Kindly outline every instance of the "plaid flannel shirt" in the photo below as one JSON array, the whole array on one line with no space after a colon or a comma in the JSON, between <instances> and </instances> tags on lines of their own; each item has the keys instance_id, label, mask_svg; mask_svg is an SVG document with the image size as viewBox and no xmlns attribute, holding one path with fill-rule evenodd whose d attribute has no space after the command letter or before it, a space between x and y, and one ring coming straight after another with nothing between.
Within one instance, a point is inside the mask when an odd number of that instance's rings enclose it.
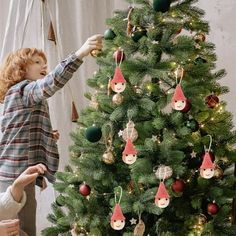
<instances>
[{"instance_id":1,"label":"plaid flannel shirt","mask_svg":"<svg viewBox=\"0 0 236 236\"><path fill-rule=\"evenodd\" d=\"M43 78L35 81L24 80L11 87L5 96L3 117L1 127L3 135L0 144L0 181L8 181L13 182L27 167L40 163L47 165L47 172L45 175L50 182L54 181L54 175L58 168L59 160L59 156L56 141L53 137L52 127L50 120L48 107L46 99L52 96L57 91L63 87L69 80L82 63L82 61L76 58L75 54L71 54L70 56L57 65L53 71Z\"/></svg>"}]
</instances>

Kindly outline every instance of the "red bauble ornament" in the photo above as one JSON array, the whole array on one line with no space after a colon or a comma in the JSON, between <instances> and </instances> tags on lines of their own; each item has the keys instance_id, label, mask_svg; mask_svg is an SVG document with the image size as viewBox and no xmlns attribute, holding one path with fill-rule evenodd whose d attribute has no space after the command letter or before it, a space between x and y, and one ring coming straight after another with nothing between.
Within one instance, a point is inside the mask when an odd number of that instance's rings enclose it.
<instances>
[{"instance_id":1,"label":"red bauble ornament","mask_svg":"<svg viewBox=\"0 0 236 236\"><path fill-rule=\"evenodd\" d=\"M212 203L208 203L207 208L207 210L208 214L213 215L217 214L219 210L219 208L217 204L213 202Z\"/></svg>"},{"instance_id":2,"label":"red bauble ornament","mask_svg":"<svg viewBox=\"0 0 236 236\"><path fill-rule=\"evenodd\" d=\"M90 194L91 190L91 188L86 184L84 183L80 185L79 190L80 194L84 196L88 196Z\"/></svg>"},{"instance_id":3,"label":"red bauble ornament","mask_svg":"<svg viewBox=\"0 0 236 236\"><path fill-rule=\"evenodd\" d=\"M189 101L190 100L186 100L186 105L182 111L183 112L187 112L191 109L191 105Z\"/></svg>"},{"instance_id":4,"label":"red bauble ornament","mask_svg":"<svg viewBox=\"0 0 236 236\"><path fill-rule=\"evenodd\" d=\"M214 163L215 159L215 155L210 151L211 152L208 152L212 162ZM201 160L203 160L205 154L204 152L201 156Z\"/></svg>"},{"instance_id":5,"label":"red bauble ornament","mask_svg":"<svg viewBox=\"0 0 236 236\"><path fill-rule=\"evenodd\" d=\"M219 102L219 98L215 95L214 94L207 96L205 99L205 103L208 107L209 108L214 108Z\"/></svg>"},{"instance_id":6,"label":"red bauble ornament","mask_svg":"<svg viewBox=\"0 0 236 236\"><path fill-rule=\"evenodd\" d=\"M123 49L120 48L114 52L113 56L114 60L118 63L125 60L125 55Z\"/></svg>"},{"instance_id":7,"label":"red bauble ornament","mask_svg":"<svg viewBox=\"0 0 236 236\"><path fill-rule=\"evenodd\" d=\"M183 181L184 180L178 179L174 181L171 187L172 187L172 190L177 193L183 192L185 186L185 182Z\"/></svg>"}]
</instances>

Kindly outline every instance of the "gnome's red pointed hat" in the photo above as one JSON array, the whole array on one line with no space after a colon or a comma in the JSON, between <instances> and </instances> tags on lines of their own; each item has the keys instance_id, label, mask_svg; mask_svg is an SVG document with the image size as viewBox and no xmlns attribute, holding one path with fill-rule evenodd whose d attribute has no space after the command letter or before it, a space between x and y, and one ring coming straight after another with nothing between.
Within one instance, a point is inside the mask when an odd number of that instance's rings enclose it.
<instances>
[{"instance_id":1,"label":"gnome's red pointed hat","mask_svg":"<svg viewBox=\"0 0 236 236\"><path fill-rule=\"evenodd\" d=\"M167 191L163 182L160 182L160 184L158 190L156 194L155 199L164 198L170 198L170 197Z\"/></svg>"},{"instance_id":2,"label":"gnome's red pointed hat","mask_svg":"<svg viewBox=\"0 0 236 236\"><path fill-rule=\"evenodd\" d=\"M214 165L211 159L209 152L206 152L203 158L202 165L199 167L202 169L214 169Z\"/></svg>"},{"instance_id":3,"label":"gnome's red pointed hat","mask_svg":"<svg viewBox=\"0 0 236 236\"><path fill-rule=\"evenodd\" d=\"M125 218L122 212L122 210L119 204L116 204L114 209L113 214L111 218L112 221L117 220L125 220Z\"/></svg>"},{"instance_id":4,"label":"gnome's red pointed hat","mask_svg":"<svg viewBox=\"0 0 236 236\"><path fill-rule=\"evenodd\" d=\"M124 148L123 155L130 155L128 154L136 155L137 153L137 151L134 146L130 138L129 138L126 143L125 150Z\"/></svg>"},{"instance_id":5,"label":"gnome's red pointed hat","mask_svg":"<svg viewBox=\"0 0 236 236\"><path fill-rule=\"evenodd\" d=\"M177 86L176 86L174 94L172 98L172 102L174 103L174 102L179 100L186 101L187 99L184 94L180 85L181 84L177 84Z\"/></svg>"},{"instance_id":6,"label":"gnome's red pointed hat","mask_svg":"<svg viewBox=\"0 0 236 236\"><path fill-rule=\"evenodd\" d=\"M117 66L115 70L115 71L112 81L111 79L111 83L114 83L112 84L117 83L126 83L126 80L125 80L121 70L119 66Z\"/></svg>"}]
</instances>

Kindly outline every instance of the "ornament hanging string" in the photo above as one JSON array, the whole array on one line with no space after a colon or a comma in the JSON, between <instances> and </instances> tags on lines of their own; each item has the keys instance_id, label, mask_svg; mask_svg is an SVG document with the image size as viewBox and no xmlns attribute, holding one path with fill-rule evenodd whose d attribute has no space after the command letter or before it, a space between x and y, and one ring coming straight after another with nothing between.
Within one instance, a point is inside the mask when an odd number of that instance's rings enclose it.
<instances>
[{"instance_id":1,"label":"ornament hanging string","mask_svg":"<svg viewBox=\"0 0 236 236\"><path fill-rule=\"evenodd\" d=\"M210 140L209 146L207 150L206 149L205 145L204 147L205 151L210 152L212 143L212 136L208 134L207 136L209 136Z\"/></svg>"},{"instance_id":2,"label":"ornament hanging string","mask_svg":"<svg viewBox=\"0 0 236 236\"><path fill-rule=\"evenodd\" d=\"M128 138L132 140L133 130L134 132L134 126L131 131L130 136L128 130L127 133ZM131 121L130 119L127 125L127 130Z\"/></svg>"},{"instance_id":3,"label":"ornament hanging string","mask_svg":"<svg viewBox=\"0 0 236 236\"><path fill-rule=\"evenodd\" d=\"M181 84L183 77L184 71L183 67L180 67L179 64L175 72L176 82L177 85L178 83L178 71L181 70L181 72L179 84Z\"/></svg>"},{"instance_id":4,"label":"ornament hanging string","mask_svg":"<svg viewBox=\"0 0 236 236\"><path fill-rule=\"evenodd\" d=\"M119 67L120 67L121 63L122 63L124 54L123 49L121 49L121 58L119 64L117 60L118 60L116 55L115 62L116 60L116 66Z\"/></svg>"},{"instance_id":5,"label":"ornament hanging string","mask_svg":"<svg viewBox=\"0 0 236 236\"><path fill-rule=\"evenodd\" d=\"M109 78L107 89L107 95L110 96L111 92L111 80L112 80L111 76L107 77Z\"/></svg>"},{"instance_id":6,"label":"ornament hanging string","mask_svg":"<svg viewBox=\"0 0 236 236\"><path fill-rule=\"evenodd\" d=\"M120 204L120 203L122 196L122 187L120 186L117 187L120 188L120 196L118 202L117 201L117 195L115 191L115 202L116 204Z\"/></svg>"},{"instance_id":7,"label":"ornament hanging string","mask_svg":"<svg viewBox=\"0 0 236 236\"><path fill-rule=\"evenodd\" d=\"M104 126L108 126L110 128L110 132L108 132L107 136L106 134L105 143L106 149L111 149L111 148L113 141L113 137L114 133L112 128L112 124L110 123L108 123Z\"/></svg>"},{"instance_id":8,"label":"ornament hanging string","mask_svg":"<svg viewBox=\"0 0 236 236\"><path fill-rule=\"evenodd\" d=\"M131 122L132 118L132 113L130 109L129 111L128 109L127 114L129 120L127 124L127 137L132 140L132 138L131 138L133 134L134 128L134 126L133 126L130 134L130 136L128 131L129 125L130 125L132 121Z\"/></svg>"}]
</instances>

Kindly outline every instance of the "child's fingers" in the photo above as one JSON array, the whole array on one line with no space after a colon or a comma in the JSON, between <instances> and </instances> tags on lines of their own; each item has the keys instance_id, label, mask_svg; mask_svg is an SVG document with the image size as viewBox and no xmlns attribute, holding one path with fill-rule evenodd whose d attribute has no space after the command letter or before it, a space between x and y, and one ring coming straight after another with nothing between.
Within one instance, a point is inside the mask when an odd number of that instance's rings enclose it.
<instances>
[{"instance_id":1,"label":"child's fingers","mask_svg":"<svg viewBox=\"0 0 236 236\"><path fill-rule=\"evenodd\" d=\"M92 36L88 39L91 40L101 40L105 37L101 34L97 34Z\"/></svg>"},{"instance_id":2,"label":"child's fingers","mask_svg":"<svg viewBox=\"0 0 236 236\"><path fill-rule=\"evenodd\" d=\"M42 164L38 164L37 166L39 171L40 171L41 175L42 174L46 171L47 171L47 170L46 166Z\"/></svg>"},{"instance_id":3,"label":"child's fingers","mask_svg":"<svg viewBox=\"0 0 236 236\"><path fill-rule=\"evenodd\" d=\"M34 166L32 166L27 168L26 173L27 174L32 174L36 173L41 174L45 174L43 173L47 170L46 167L42 164L38 164Z\"/></svg>"}]
</instances>

